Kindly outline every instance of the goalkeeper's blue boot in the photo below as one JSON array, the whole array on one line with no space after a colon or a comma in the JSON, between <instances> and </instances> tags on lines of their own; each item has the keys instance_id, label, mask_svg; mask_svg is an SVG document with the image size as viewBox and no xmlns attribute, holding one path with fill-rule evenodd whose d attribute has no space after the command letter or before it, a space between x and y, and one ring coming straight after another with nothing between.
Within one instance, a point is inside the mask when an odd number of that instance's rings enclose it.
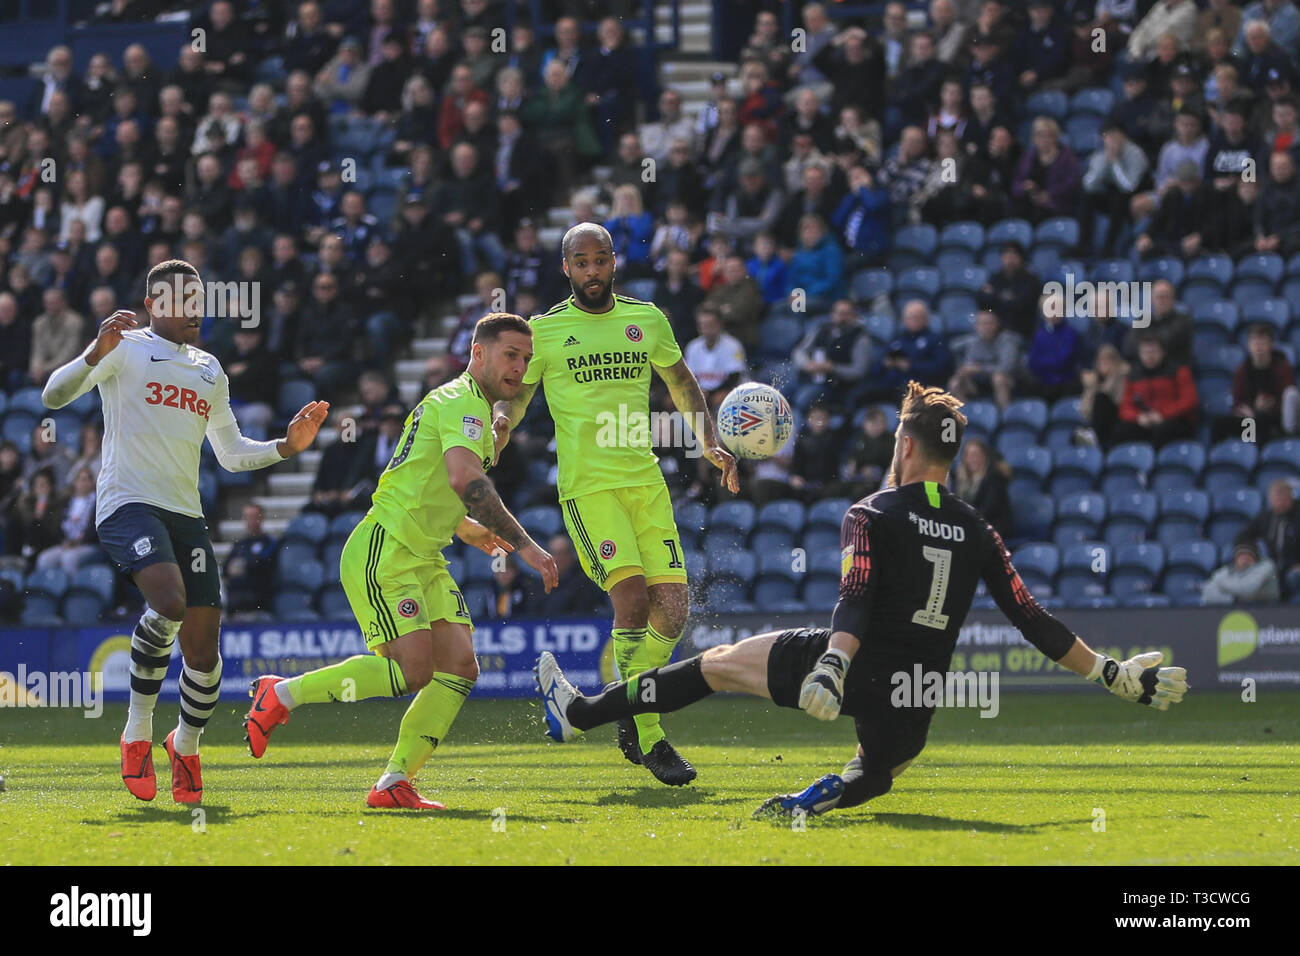
<instances>
[{"instance_id":1,"label":"goalkeeper's blue boot","mask_svg":"<svg viewBox=\"0 0 1300 956\"><path fill-rule=\"evenodd\" d=\"M571 742L580 732L569 723L567 716L567 708L580 694L565 677L556 660L549 651L545 651L539 657L534 671L539 692L543 698L546 735L558 742Z\"/></svg>"},{"instance_id":2,"label":"goalkeeper's blue boot","mask_svg":"<svg viewBox=\"0 0 1300 956\"><path fill-rule=\"evenodd\" d=\"M815 816L834 808L844 792L844 782L838 774L831 773L824 776L800 793L773 796L764 802L753 814L755 819L765 816L774 817L789 817L801 810L806 816Z\"/></svg>"}]
</instances>

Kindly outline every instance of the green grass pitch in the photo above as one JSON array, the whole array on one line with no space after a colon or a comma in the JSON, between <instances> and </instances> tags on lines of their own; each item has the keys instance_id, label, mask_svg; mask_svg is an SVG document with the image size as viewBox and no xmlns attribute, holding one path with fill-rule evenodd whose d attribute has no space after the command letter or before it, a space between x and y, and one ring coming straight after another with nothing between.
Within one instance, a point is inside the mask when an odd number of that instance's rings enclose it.
<instances>
[{"instance_id":1,"label":"green grass pitch","mask_svg":"<svg viewBox=\"0 0 1300 956\"><path fill-rule=\"evenodd\" d=\"M982 720L974 710L939 711L926 750L890 793L862 807L809 820L804 831L749 818L754 807L770 794L795 790L843 764L855 747L851 720L826 725L758 701L715 698L664 719L671 737L701 773L694 786L664 788L618 754L610 727L572 745L554 745L542 739L537 702L469 700L448 740L418 779L421 791L450 805L447 812L421 815L365 809L363 799L387 757L404 704L390 701L303 708L276 734L266 758L254 762L242 741L243 703L222 702L204 740L205 799L202 820L171 801L162 738L176 716L176 704L159 705L155 759L161 791L152 805L130 798L118 777L118 736L125 707L108 707L101 719L84 719L78 711L8 710L0 716L0 859L15 864L809 864L1300 864L1300 693L1262 690L1258 703L1242 703L1236 694L1196 692L1164 715L1097 694L1004 695L999 717Z\"/></svg>"}]
</instances>

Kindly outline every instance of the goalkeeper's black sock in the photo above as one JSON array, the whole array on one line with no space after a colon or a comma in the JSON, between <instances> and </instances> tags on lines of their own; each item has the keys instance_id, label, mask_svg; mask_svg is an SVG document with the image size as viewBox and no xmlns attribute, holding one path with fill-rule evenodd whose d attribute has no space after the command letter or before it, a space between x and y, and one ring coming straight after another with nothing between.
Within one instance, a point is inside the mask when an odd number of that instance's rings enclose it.
<instances>
[{"instance_id":1,"label":"goalkeeper's black sock","mask_svg":"<svg viewBox=\"0 0 1300 956\"><path fill-rule=\"evenodd\" d=\"M840 776L844 783L844 791L836 805L838 809L853 807L886 793L892 788L892 774L889 768L870 770L865 767L861 757L855 757L845 767Z\"/></svg>"},{"instance_id":2,"label":"goalkeeper's black sock","mask_svg":"<svg viewBox=\"0 0 1300 956\"><path fill-rule=\"evenodd\" d=\"M644 713L667 713L689 705L713 693L702 673L702 655L680 662L646 670L598 695L577 697L568 707L567 718L575 728L585 731L597 726Z\"/></svg>"}]
</instances>

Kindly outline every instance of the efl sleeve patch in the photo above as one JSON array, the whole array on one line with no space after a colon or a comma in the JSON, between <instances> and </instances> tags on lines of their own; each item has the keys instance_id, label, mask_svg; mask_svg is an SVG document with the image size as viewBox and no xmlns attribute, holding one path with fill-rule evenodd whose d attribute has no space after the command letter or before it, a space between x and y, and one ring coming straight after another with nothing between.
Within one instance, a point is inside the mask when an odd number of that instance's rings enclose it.
<instances>
[{"instance_id":1,"label":"efl sleeve patch","mask_svg":"<svg viewBox=\"0 0 1300 956\"><path fill-rule=\"evenodd\" d=\"M854 547L850 545L842 549L841 568L841 577L844 578L848 575L853 563Z\"/></svg>"},{"instance_id":2,"label":"efl sleeve patch","mask_svg":"<svg viewBox=\"0 0 1300 956\"><path fill-rule=\"evenodd\" d=\"M462 420L463 432L466 437L472 441L477 441L481 439L484 425L482 420L473 416L464 416Z\"/></svg>"}]
</instances>

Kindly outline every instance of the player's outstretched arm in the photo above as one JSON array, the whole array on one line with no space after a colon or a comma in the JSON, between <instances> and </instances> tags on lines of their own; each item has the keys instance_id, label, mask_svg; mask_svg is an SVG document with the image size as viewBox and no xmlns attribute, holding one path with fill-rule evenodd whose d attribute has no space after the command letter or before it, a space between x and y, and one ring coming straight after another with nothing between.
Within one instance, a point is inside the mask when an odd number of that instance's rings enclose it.
<instances>
[{"instance_id":1,"label":"player's outstretched arm","mask_svg":"<svg viewBox=\"0 0 1300 956\"><path fill-rule=\"evenodd\" d=\"M506 507L491 481L486 475L476 453L462 446L451 446L444 454L450 487L463 501L471 517L498 538L512 546L522 560L542 575L546 592L550 592L558 583L558 570L553 557L536 543Z\"/></svg>"},{"instance_id":2,"label":"player's outstretched arm","mask_svg":"<svg viewBox=\"0 0 1300 956\"><path fill-rule=\"evenodd\" d=\"M135 313L127 310L117 310L100 324L97 336L85 350L74 359L52 372L42 392L42 400L46 407L53 409L62 408L90 390L116 370L103 360L115 350L122 340L123 332L136 328Z\"/></svg>"},{"instance_id":3,"label":"player's outstretched arm","mask_svg":"<svg viewBox=\"0 0 1300 956\"><path fill-rule=\"evenodd\" d=\"M1147 652L1122 662L1093 651L1084 641L1076 636L1073 646L1058 663L1088 680L1099 683L1112 693L1126 700L1151 706L1162 711L1181 701L1189 688L1184 667L1159 667L1164 655L1158 651Z\"/></svg>"},{"instance_id":4,"label":"player's outstretched arm","mask_svg":"<svg viewBox=\"0 0 1300 956\"><path fill-rule=\"evenodd\" d=\"M498 548L506 552L514 552L514 546L472 518L467 516L456 529L456 536L466 543L480 550L489 555L494 555Z\"/></svg>"},{"instance_id":5,"label":"player's outstretched arm","mask_svg":"<svg viewBox=\"0 0 1300 956\"><path fill-rule=\"evenodd\" d=\"M229 404L228 380L222 372L207 431L207 436L220 465L231 472L260 469L280 462L308 448L315 439L328 414L330 403L321 401L308 403L291 420L284 438L268 441L257 441L243 436Z\"/></svg>"},{"instance_id":6,"label":"player's outstretched arm","mask_svg":"<svg viewBox=\"0 0 1300 956\"><path fill-rule=\"evenodd\" d=\"M493 420L492 424L495 444L494 461L508 442L511 430L521 421L536 391L538 383L523 384L518 394L512 399L498 401L493 407Z\"/></svg>"},{"instance_id":7,"label":"player's outstretched arm","mask_svg":"<svg viewBox=\"0 0 1300 956\"><path fill-rule=\"evenodd\" d=\"M739 492L737 463L733 455L722 445L716 430L716 426L698 381L684 359L678 360L674 365L665 367L652 366L666 384L675 406L682 415L702 446L704 456L723 472L723 482L734 495Z\"/></svg>"}]
</instances>

